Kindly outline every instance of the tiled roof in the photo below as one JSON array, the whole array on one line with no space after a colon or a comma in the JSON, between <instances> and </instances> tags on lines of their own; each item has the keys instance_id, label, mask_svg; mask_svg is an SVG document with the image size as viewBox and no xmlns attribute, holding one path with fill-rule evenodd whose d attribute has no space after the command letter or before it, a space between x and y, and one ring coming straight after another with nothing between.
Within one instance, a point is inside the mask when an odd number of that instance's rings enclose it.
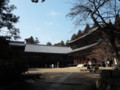
<instances>
[{"instance_id":1,"label":"tiled roof","mask_svg":"<svg viewBox=\"0 0 120 90\"><path fill-rule=\"evenodd\" d=\"M89 30L89 32L78 38L74 40L68 42L68 43L72 43L78 40L87 36L87 35L91 35L90 34L98 29L98 27L95 28L91 30Z\"/></svg>"},{"instance_id":2,"label":"tiled roof","mask_svg":"<svg viewBox=\"0 0 120 90\"><path fill-rule=\"evenodd\" d=\"M74 53L75 52L84 50L92 47L98 44L100 42L98 42L96 43L82 47L75 49L68 53Z\"/></svg>"},{"instance_id":3,"label":"tiled roof","mask_svg":"<svg viewBox=\"0 0 120 90\"><path fill-rule=\"evenodd\" d=\"M69 47L64 47L52 46L38 45L30 44L26 44L25 51L25 52L29 52L42 53L52 53L61 54L65 54L73 50Z\"/></svg>"},{"instance_id":4,"label":"tiled roof","mask_svg":"<svg viewBox=\"0 0 120 90\"><path fill-rule=\"evenodd\" d=\"M9 45L16 46L25 46L25 48L24 52L28 52L39 53L49 53L62 54L66 54L73 53L78 51L82 51L82 50L90 48L98 44L99 42L89 45L79 48L75 49L72 50L71 47L67 47L53 46L40 45L34 44L28 44L22 43L10 42Z\"/></svg>"},{"instance_id":5,"label":"tiled roof","mask_svg":"<svg viewBox=\"0 0 120 90\"><path fill-rule=\"evenodd\" d=\"M14 46L25 46L25 43L23 42L9 42L9 45Z\"/></svg>"}]
</instances>

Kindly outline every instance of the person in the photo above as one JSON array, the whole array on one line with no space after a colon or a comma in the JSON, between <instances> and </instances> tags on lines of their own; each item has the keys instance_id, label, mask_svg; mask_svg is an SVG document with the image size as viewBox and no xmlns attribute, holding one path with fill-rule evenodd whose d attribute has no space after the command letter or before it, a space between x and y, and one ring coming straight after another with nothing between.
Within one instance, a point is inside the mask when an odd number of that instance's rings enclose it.
<instances>
[{"instance_id":1,"label":"person","mask_svg":"<svg viewBox=\"0 0 120 90\"><path fill-rule=\"evenodd\" d=\"M102 67L105 67L106 66L104 61L102 61Z\"/></svg>"},{"instance_id":2,"label":"person","mask_svg":"<svg viewBox=\"0 0 120 90\"><path fill-rule=\"evenodd\" d=\"M93 69L91 65L87 65L87 68L89 72L92 72Z\"/></svg>"},{"instance_id":3,"label":"person","mask_svg":"<svg viewBox=\"0 0 120 90\"><path fill-rule=\"evenodd\" d=\"M99 71L99 68L97 64L95 67L94 65L94 73L95 73Z\"/></svg>"},{"instance_id":4,"label":"person","mask_svg":"<svg viewBox=\"0 0 120 90\"><path fill-rule=\"evenodd\" d=\"M87 65L87 69L90 70L90 65Z\"/></svg>"},{"instance_id":5,"label":"person","mask_svg":"<svg viewBox=\"0 0 120 90\"><path fill-rule=\"evenodd\" d=\"M88 65L92 66L90 65L92 65L91 61L88 61Z\"/></svg>"},{"instance_id":6,"label":"person","mask_svg":"<svg viewBox=\"0 0 120 90\"><path fill-rule=\"evenodd\" d=\"M111 58L110 63L110 67L114 66L113 65L113 60Z\"/></svg>"},{"instance_id":7,"label":"person","mask_svg":"<svg viewBox=\"0 0 120 90\"><path fill-rule=\"evenodd\" d=\"M107 62L107 67L111 66L109 65L110 63L108 59Z\"/></svg>"},{"instance_id":8,"label":"person","mask_svg":"<svg viewBox=\"0 0 120 90\"><path fill-rule=\"evenodd\" d=\"M115 57L114 59L114 65L116 66L117 65L117 61Z\"/></svg>"},{"instance_id":9,"label":"person","mask_svg":"<svg viewBox=\"0 0 120 90\"><path fill-rule=\"evenodd\" d=\"M54 68L54 64L51 64L51 67Z\"/></svg>"}]
</instances>

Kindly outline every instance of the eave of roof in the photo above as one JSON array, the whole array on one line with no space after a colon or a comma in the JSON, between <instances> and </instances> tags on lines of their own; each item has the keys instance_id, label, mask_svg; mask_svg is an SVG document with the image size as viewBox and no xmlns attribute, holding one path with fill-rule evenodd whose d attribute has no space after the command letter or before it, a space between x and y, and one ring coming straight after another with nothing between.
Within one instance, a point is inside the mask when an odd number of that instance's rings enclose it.
<instances>
[{"instance_id":1,"label":"eave of roof","mask_svg":"<svg viewBox=\"0 0 120 90\"><path fill-rule=\"evenodd\" d=\"M9 45L14 46L25 46L25 43L20 43L16 42L18 43L14 42L9 42Z\"/></svg>"},{"instance_id":2,"label":"eave of roof","mask_svg":"<svg viewBox=\"0 0 120 90\"><path fill-rule=\"evenodd\" d=\"M87 36L88 35L89 35L95 31L98 30L98 27L95 28L91 30L87 33L80 37L74 40L68 42L68 44L72 43L81 39Z\"/></svg>"},{"instance_id":3,"label":"eave of roof","mask_svg":"<svg viewBox=\"0 0 120 90\"><path fill-rule=\"evenodd\" d=\"M47 46L43 45L45 46L41 45L27 44L26 43L25 52L38 53L45 53L58 54L66 54L71 51L73 50L69 47L65 47L51 46Z\"/></svg>"},{"instance_id":4,"label":"eave of roof","mask_svg":"<svg viewBox=\"0 0 120 90\"><path fill-rule=\"evenodd\" d=\"M75 49L70 52L69 53L69 54L72 53L84 50L90 48L99 44L99 40L97 43L92 44L82 47Z\"/></svg>"}]
</instances>

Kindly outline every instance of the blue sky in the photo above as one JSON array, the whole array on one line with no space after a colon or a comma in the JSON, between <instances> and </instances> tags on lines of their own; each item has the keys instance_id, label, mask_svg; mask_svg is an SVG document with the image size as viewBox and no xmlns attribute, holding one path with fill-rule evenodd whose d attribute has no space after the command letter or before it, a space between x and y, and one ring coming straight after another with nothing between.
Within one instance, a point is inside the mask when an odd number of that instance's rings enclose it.
<instances>
[{"instance_id":1,"label":"blue sky","mask_svg":"<svg viewBox=\"0 0 120 90\"><path fill-rule=\"evenodd\" d=\"M19 28L21 33L20 32L21 39L19 40L24 41L24 39L29 37L32 36L35 38L36 37L38 38L41 44L46 44L47 42L51 42L52 44L60 42L61 40L65 41L70 39L72 34L77 32L79 30L77 29L75 30L73 23L70 19L71 18L66 17L66 14L68 14L70 9L72 6L69 2L68 4L68 0L47 0L43 3L40 2L40 0L39 1L39 3L32 3L31 0L9 0L11 1L10 4L14 4L17 8L18 9L15 9L13 13L18 16L20 16L19 22L15 25L15 26Z\"/></svg>"}]
</instances>

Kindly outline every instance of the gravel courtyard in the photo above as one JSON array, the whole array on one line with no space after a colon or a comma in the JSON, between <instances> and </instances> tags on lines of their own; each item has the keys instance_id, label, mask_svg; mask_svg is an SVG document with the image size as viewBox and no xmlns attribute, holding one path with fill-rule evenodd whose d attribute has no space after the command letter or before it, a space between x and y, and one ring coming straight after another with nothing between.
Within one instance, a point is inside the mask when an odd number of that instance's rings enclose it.
<instances>
[{"instance_id":1,"label":"gravel courtyard","mask_svg":"<svg viewBox=\"0 0 120 90\"><path fill-rule=\"evenodd\" d=\"M29 69L29 71L25 73L30 74L41 74L41 78L39 79L31 80L27 81L30 83L30 86L24 88L27 88L27 90L42 90L40 89L45 90L85 90L90 89L88 90L93 90L93 84L95 85L96 80L99 78L99 74L94 74L87 72L81 72L79 68L75 67L70 67L66 68L33 68Z\"/></svg>"}]
</instances>

